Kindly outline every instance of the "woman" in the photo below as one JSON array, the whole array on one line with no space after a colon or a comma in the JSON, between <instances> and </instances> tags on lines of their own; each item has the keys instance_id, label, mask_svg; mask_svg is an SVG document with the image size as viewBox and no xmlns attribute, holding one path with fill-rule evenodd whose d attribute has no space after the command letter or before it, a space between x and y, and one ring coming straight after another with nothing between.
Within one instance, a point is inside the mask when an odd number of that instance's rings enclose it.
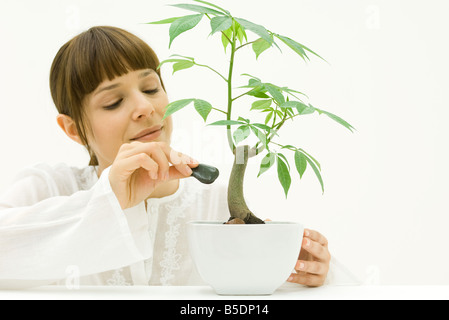
<instances>
[{"instance_id":1,"label":"woman","mask_svg":"<svg viewBox=\"0 0 449 320\"><path fill-rule=\"evenodd\" d=\"M89 166L82 169L72 168L62 164L54 167L40 165L23 171L9 190L0 197L0 279L12 282L28 281L26 285L60 283L69 277L78 276L82 285L189 285L201 283L188 253L184 223L194 219L227 219L226 192L218 185L205 187L188 178L199 162L170 148L173 125L171 116L162 121L168 102L167 95L158 69L159 61L152 49L139 38L121 29L110 27L94 27L67 42L56 55L50 72L50 86L53 99L58 111L57 122L69 138L86 147L91 157ZM316 231L305 230L303 249L295 269L288 281L309 286L319 286L325 283L331 261L326 238Z\"/></svg>"}]
</instances>

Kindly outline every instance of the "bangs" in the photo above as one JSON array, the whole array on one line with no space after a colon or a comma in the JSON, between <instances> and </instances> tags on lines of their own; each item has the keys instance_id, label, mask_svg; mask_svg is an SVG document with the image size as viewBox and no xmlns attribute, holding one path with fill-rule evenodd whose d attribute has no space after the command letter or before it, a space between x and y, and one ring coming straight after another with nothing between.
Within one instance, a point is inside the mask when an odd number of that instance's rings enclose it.
<instances>
[{"instance_id":1,"label":"bangs","mask_svg":"<svg viewBox=\"0 0 449 320\"><path fill-rule=\"evenodd\" d=\"M146 69L152 69L160 76L159 70L157 70L159 63L158 59L155 53L144 41L132 34L124 30L111 27L94 27L79 36L72 44L72 57L67 60L73 63L67 70L71 72L70 79L70 85L76 92L82 96L90 94L105 80L112 80L125 74L131 71Z\"/></svg>"}]
</instances>

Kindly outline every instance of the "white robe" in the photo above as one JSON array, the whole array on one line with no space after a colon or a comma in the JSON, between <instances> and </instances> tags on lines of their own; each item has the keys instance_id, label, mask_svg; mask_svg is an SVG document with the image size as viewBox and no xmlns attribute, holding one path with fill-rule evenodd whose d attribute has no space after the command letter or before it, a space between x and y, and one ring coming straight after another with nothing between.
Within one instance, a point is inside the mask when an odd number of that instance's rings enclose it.
<instances>
[{"instance_id":1,"label":"white robe","mask_svg":"<svg viewBox=\"0 0 449 320\"><path fill-rule=\"evenodd\" d=\"M228 213L225 186L220 184L204 185L193 179L181 179L179 188L175 194L159 199L148 199L146 208L145 201L130 209L122 210L110 186L107 168L98 179L95 167L75 168L62 164L55 166L42 164L24 170L6 192L0 196L0 287L26 287L47 284L69 284L74 281L82 285L195 285L204 284L197 273L189 254L185 224L192 220L228 220ZM333 259L327 282L336 284L344 278L346 270Z\"/></svg>"}]
</instances>

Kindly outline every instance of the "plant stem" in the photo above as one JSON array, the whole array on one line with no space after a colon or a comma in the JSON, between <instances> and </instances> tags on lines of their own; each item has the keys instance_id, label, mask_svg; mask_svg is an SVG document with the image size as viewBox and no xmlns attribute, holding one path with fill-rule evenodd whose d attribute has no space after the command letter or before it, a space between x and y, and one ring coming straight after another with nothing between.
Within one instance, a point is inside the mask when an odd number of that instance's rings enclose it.
<instances>
[{"instance_id":1,"label":"plant stem","mask_svg":"<svg viewBox=\"0 0 449 320\"><path fill-rule=\"evenodd\" d=\"M207 65L204 65L196 63L194 64L200 67L204 67L209 69L221 77L224 81L228 82L228 80L220 73L211 67Z\"/></svg>"},{"instance_id":2,"label":"plant stem","mask_svg":"<svg viewBox=\"0 0 449 320\"><path fill-rule=\"evenodd\" d=\"M223 113L227 115L227 112L217 108L212 107L212 111L213 110Z\"/></svg>"},{"instance_id":3,"label":"plant stem","mask_svg":"<svg viewBox=\"0 0 449 320\"><path fill-rule=\"evenodd\" d=\"M280 147L285 147L285 146L275 142L271 141L270 142L270 143L276 145ZM296 149L294 149L287 147L286 149L293 151L296 151Z\"/></svg>"},{"instance_id":4,"label":"plant stem","mask_svg":"<svg viewBox=\"0 0 449 320\"><path fill-rule=\"evenodd\" d=\"M250 45L256 42L257 41L250 41L252 42L248 42L242 45L237 48L236 47L236 51L237 51L242 48L248 45Z\"/></svg>"},{"instance_id":5,"label":"plant stem","mask_svg":"<svg viewBox=\"0 0 449 320\"><path fill-rule=\"evenodd\" d=\"M275 119L273 122L272 129L274 129L274 132L268 137L267 138L266 143L267 145L271 143L279 145L271 141L275 136L277 131L279 131L281 127L285 124L286 121L296 116L298 115L296 115L292 116L288 118L287 119L287 115L285 112L284 117L278 124L273 124L275 123ZM258 148L254 148L256 149L256 154L260 154L265 148L265 146L263 145ZM276 118L276 111L274 117Z\"/></svg>"},{"instance_id":6,"label":"plant stem","mask_svg":"<svg viewBox=\"0 0 449 320\"><path fill-rule=\"evenodd\" d=\"M231 42L231 52L230 63L228 81L227 79L228 85L228 103L227 116L227 120L231 120L232 106L233 101L232 96L232 79L233 73L234 63L236 48L236 35L234 31L233 34L233 38ZM228 142L232 152L234 153L235 151L235 147L232 136L231 130L231 126L227 126L227 134Z\"/></svg>"},{"instance_id":7,"label":"plant stem","mask_svg":"<svg viewBox=\"0 0 449 320\"><path fill-rule=\"evenodd\" d=\"M298 116L301 116L301 114L296 114L292 116L287 117L289 118L286 117L281 121L279 123L275 124L272 126L273 128L277 127L276 130L278 130L284 125L287 120L290 120Z\"/></svg>"},{"instance_id":8,"label":"plant stem","mask_svg":"<svg viewBox=\"0 0 449 320\"><path fill-rule=\"evenodd\" d=\"M231 43L232 42L230 38L229 40L229 38L223 31L221 32L223 36L227 38L227 40Z\"/></svg>"},{"instance_id":9,"label":"plant stem","mask_svg":"<svg viewBox=\"0 0 449 320\"><path fill-rule=\"evenodd\" d=\"M232 99L232 101L234 101L246 95L252 91L254 90L252 88L251 90L240 95Z\"/></svg>"}]
</instances>

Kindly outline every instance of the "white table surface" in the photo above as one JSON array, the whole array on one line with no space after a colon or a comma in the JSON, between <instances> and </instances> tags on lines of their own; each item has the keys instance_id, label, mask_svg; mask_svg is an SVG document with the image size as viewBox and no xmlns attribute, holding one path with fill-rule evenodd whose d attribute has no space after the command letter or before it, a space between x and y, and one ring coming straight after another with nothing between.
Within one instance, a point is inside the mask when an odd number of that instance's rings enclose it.
<instances>
[{"instance_id":1,"label":"white table surface","mask_svg":"<svg viewBox=\"0 0 449 320\"><path fill-rule=\"evenodd\" d=\"M77 289L69 289L63 286L47 286L30 289L16 290L0 290L0 300L80 300L168 300L316 300L322 299L327 300L404 300L425 300L430 299L449 300L449 286L325 286L317 288L302 287L286 283L277 290L273 295L265 296L219 296L210 287L194 286L179 287L175 286L167 287L145 286L123 287L90 286L86 287L81 286Z\"/></svg>"}]
</instances>

